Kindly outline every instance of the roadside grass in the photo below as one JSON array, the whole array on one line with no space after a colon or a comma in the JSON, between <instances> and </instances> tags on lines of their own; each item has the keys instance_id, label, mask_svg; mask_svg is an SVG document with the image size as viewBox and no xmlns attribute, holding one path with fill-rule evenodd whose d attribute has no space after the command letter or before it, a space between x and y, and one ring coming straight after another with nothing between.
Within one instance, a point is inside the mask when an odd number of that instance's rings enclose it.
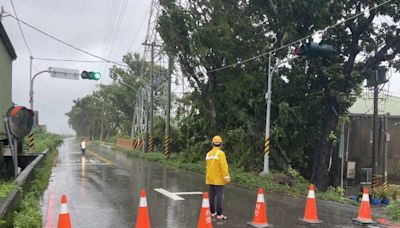
<instances>
[{"instance_id":1,"label":"roadside grass","mask_svg":"<svg viewBox=\"0 0 400 228\"><path fill-rule=\"evenodd\" d=\"M40 205L40 201L43 193L47 188L53 164L53 162L57 155L57 150L52 150L45 160L41 167L36 170L35 179L31 184L29 190L24 196L14 213L13 219L13 223L14 227L19 228L42 227L42 218Z\"/></svg>"},{"instance_id":2,"label":"roadside grass","mask_svg":"<svg viewBox=\"0 0 400 228\"><path fill-rule=\"evenodd\" d=\"M272 171L270 175L261 177L255 173L247 172L240 168L229 166L232 183L251 188L255 188L262 187L274 192L282 192L295 197L305 196L308 194L309 182L301 176L297 170L290 168L284 172ZM158 152L144 153L141 151L126 149L114 146L113 149L126 153L129 156L155 162L179 169L183 169L202 174L205 174L205 166L204 162L189 163L183 161L183 157L178 154L172 154L167 160L162 153ZM343 191L338 188L329 188L327 192L322 192L317 190L318 199L320 199L337 202L350 205L358 205L358 203L349 199L344 196Z\"/></svg>"},{"instance_id":3,"label":"roadside grass","mask_svg":"<svg viewBox=\"0 0 400 228\"><path fill-rule=\"evenodd\" d=\"M36 128L33 130L35 142L34 148L34 152L39 153L43 152L47 149L55 150L58 146L62 144L63 140L62 136L56 134L50 133L44 131L40 128ZM29 148L28 144L28 137L26 137L25 140L24 153L27 153Z\"/></svg>"},{"instance_id":4,"label":"roadside grass","mask_svg":"<svg viewBox=\"0 0 400 228\"><path fill-rule=\"evenodd\" d=\"M4 198L5 197L17 187L17 185L13 182L2 182L4 183L0 183L0 199Z\"/></svg>"},{"instance_id":5,"label":"roadside grass","mask_svg":"<svg viewBox=\"0 0 400 228\"><path fill-rule=\"evenodd\" d=\"M35 170L35 174L34 179L30 184L28 191L24 194L23 198L18 205L16 210L14 211L13 220L13 227L18 228L23 228L42 227L42 219L40 201L44 192L48 186L49 179L52 171L53 162L56 158L57 154L57 147L62 144L63 141L61 136L55 134L40 132L35 136L36 144L36 150L41 152L48 148L49 152L40 167Z\"/></svg>"}]
</instances>

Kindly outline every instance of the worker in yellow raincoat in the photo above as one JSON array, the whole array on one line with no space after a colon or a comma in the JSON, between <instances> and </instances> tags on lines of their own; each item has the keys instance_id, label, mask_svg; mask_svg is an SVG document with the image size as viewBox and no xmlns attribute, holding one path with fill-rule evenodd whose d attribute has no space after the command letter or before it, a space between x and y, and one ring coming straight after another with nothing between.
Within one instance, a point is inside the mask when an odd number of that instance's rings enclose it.
<instances>
[{"instance_id":1,"label":"worker in yellow raincoat","mask_svg":"<svg viewBox=\"0 0 400 228\"><path fill-rule=\"evenodd\" d=\"M228 218L223 214L222 202L224 195L224 186L230 182L229 170L227 162L225 153L221 150L222 142L222 138L219 136L214 136L212 140L212 150L207 153L206 160L206 184L210 186L209 190L209 194L210 208L212 217L215 217L220 220L224 220ZM217 203L215 208L215 196L217 199Z\"/></svg>"}]
</instances>

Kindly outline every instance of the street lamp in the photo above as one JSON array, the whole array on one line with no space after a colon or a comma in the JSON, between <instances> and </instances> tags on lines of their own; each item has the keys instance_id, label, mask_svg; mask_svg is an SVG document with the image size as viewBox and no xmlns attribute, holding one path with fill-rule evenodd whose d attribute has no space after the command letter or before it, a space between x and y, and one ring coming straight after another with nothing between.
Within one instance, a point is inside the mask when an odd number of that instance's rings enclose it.
<instances>
[{"instance_id":1,"label":"street lamp","mask_svg":"<svg viewBox=\"0 0 400 228\"><path fill-rule=\"evenodd\" d=\"M273 74L279 66L283 64L293 60L297 58L297 56L291 58L284 61L279 61L278 59L278 63L271 69L271 63L272 53L269 53L268 75L268 86L266 96L267 101L266 120L265 136L264 149L264 164L263 171L259 174L262 175L268 175L269 173L269 164L270 142L270 119L271 105L272 85L272 80Z\"/></svg>"}]
</instances>

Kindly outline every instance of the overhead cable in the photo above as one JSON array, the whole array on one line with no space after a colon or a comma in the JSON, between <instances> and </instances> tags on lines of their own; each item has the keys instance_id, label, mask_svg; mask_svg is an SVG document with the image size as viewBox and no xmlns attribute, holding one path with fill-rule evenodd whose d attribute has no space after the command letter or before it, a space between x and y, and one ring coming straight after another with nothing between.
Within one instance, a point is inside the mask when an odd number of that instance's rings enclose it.
<instances>
[{"instance_id":1,"label":"overhead cable","mask_svg":"<svg viewBox=\"0 0 400 228\"><path fill-rule=\"evenodd\" d=\"M394 0L389 0L387 1L370 8L365 10L346 19L342 21L340 21L333 25L329 26L322 30L319 30L314 32L310 35L304 37L292 42L275 49L269 51L253 57L240 61L236 63L224 66L208 71L208 73L214 72L229 68L235 67L244 63L254 60L272 53L283 49L298 43L313 36L318 33L323 32L336 27L347 22L348 21L352 20L360 16L365 14L365 12L373 10L378 8L393 1Z\"/></svg>"},{"instance_id":2,"label":"overhead cable","mask_svg":"<svg viewBox=\"0 0 400 228\"><path fill-rule=\"evenodd\" d=\"M69 47L76 50L91 56L104 61L107 62L124 67L129 67L125 64L120 64L120 63L109 60L95 54L89 52L73 45L62 40L42 30L37 28L22 20L12 15L10 15L11 17L27 26L36 31L43 34L44 35Z\"/></svg>"}]
</instances>

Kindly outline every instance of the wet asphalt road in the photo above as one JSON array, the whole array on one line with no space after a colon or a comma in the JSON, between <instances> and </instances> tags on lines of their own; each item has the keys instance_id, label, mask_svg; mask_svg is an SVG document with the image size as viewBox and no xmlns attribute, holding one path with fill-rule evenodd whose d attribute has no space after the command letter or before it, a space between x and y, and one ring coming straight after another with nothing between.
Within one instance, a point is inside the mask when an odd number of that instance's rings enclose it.
<instances>
[{"instance_id":1,"label":"wet asphalt road","mask_svg":"<svg viewBox=\"0 0 400 228\"><path fill-rule=\"evenodd\" d=\"M139 203L140 189L144 188L147 194L147 198L152 228L184 228L197 227L198 218L200 211L202 199L202 195L198 194L190 195L180 195L184 200L174 200L154 190L156 188L162 188L170 192L198 192L207 191L203 176L187 171L167 168L157 164L129 157L106 146L92 146L83 156L80 151L78 143L72 138L68 138L60 148L57 164L54 168L49 187L45 194L43 202L44 227L56 227L59 213L61 195L66 193L68 200L68 205L73 227L82 227L86 228L95 227L134 227ZM234 185L228 185L225 190L224 208L229 220L222 222L213 221L213 227L236 228L246 228L246 222L252 219L258 191ZM295 198L280 194L266 191L265 196L267 205L268 221L275 227L305 227L298 223L298 219L304 215L305 198ZM319 227L360 227L352 225L351 219L357 216L357 208L330 202L317 201L319 218L324 221Z\"/></svg>"}]
</instances>

